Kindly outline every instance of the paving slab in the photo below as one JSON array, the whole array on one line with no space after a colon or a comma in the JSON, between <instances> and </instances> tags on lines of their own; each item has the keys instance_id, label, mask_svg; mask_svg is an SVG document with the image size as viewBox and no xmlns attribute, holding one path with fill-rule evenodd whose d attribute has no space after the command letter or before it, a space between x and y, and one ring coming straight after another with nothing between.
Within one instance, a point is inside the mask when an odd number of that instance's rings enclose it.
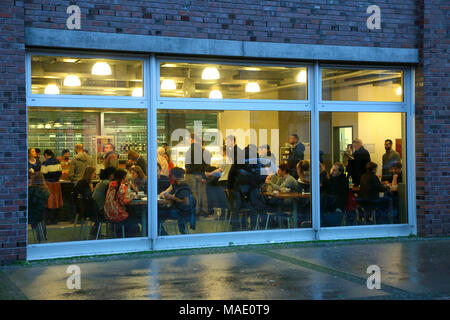
<instances>
[{"instance_id":1,"label":"paving slab","mask_svg":"<svg viewBox=\"0 0 450 320\"><path fill-rule=\"evenodd\" d=\"M421 294L431 296L450 296L450 240L403 241L399 242L385 243L333 245L318 247L311 247L270 250L276 253L303 261L367 279L370 275L366 272L369 265L379 265L381 272L381 288L385 285L390 286L416 294Z\"/></svg>"},{"instance_id":2,"label":"paving slab","mask_svg":"<svg viewBox=\"0 0 450 320\"><path fill-rule=\"evenodd\" d=\"M198 299L223 299L228 300L241 299L321 299L378 298L388 297L388 293L376 290L369 290L364 286L344 279L273 258L265 254L246 252L233 252L229 253L187 255L167 257L147 257L132 259L79 263L81 274L81 290L68 290L66 283L70 275L66 273L68 264L26 267L8 270L8 278L30 299Z\"/></svg>"}]
</instances>

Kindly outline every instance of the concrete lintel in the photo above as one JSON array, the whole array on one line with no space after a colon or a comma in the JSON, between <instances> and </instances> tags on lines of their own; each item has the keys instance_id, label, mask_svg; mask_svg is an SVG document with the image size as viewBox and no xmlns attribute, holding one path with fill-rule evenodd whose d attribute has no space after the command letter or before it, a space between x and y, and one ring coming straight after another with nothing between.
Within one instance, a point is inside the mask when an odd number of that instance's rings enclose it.
<instances>
[{"instance_id":1,"label":"concrete lintel","mask_svg":"<svg viewBox=\"0 0 450 320\"><path fill-rule=\"evenodd\" d=\"M365 47L351 46L339 46L258 42L189 38L137 35L108 33L71 30L60 30L36 28L26 28L25 37L25 45L36 47L44 47L99 50L112 51L127 51L147 53L192 55L207 55L252 58L301 60L347 61L358 62L398 63L419 63L418 49Z\"/></svg>"}]
</instances>

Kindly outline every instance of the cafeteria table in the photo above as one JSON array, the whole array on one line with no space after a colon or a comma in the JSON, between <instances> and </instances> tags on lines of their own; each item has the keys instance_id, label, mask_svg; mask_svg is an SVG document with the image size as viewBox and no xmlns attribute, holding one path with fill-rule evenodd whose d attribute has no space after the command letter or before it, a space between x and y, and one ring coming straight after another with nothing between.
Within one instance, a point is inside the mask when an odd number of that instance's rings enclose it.
<instances>
[{"instance_id":1,"label":"cafeteria table","mask_svg":"<svg viewBox=\"0 0 450 320\"><path fill-rule=\"evenodd\" d=\"M272 192L264 192L263 194L266 196L273 197L279 199L293 199L292 204L292 210L293 220L295 228L299 227L298 226L298 204L296 200L299 199L309 199L311 195L309 194L311 193L288 192L280 192L276 193Z\"/></svg>"}]
</instances>

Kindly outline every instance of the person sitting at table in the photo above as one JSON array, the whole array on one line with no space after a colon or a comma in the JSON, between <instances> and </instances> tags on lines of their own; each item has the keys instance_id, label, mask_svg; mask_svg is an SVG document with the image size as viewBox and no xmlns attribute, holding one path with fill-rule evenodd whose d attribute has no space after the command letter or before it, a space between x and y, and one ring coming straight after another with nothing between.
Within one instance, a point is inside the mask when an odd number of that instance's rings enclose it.
<instances>
[{"instance_id":1,"label":"person sitting at table","mask_svg":"<svg viewBox=\"0 0 450 320\"><path fill-rule=\"evenodd\" d=\"M277 170L276 158L274 154L271 152L270 148L271 147L267 144L260 146L260 153L261 171L261 175L266 176L268 176L276 174Z\"/></svg>"},{"instance_id":2,"label":"person sitting at table","mask_svg":"<svg viewBox=\"0 0 450 320\"><path fill-rule=\"evenodd\" d=\"M170 201L170 215L177 220L180 233L183 234L188 233L187 222L189 221L192 229L195 229L195 199L189 185L184 180L185 174L185 170L175 166L171 171L171 178L173 178L174 182L168 189L161 193L161 197ZM163 228L161 219L159 220L162 229Z\"/></svg>"},{"instance_id":3,"label":"person sitting at table","mask_svg":"<svg viewBox=\"0 0 450 320\"><path fill-rule=\"evenodd\" d=\"M29 178L28 199L28 223L30 223L32 228L37 234L37 238L38 242L47 240L46 237L46 230L44 221L45 219L45 213L46 207L50 193L45 183L44 178L41 172L37 171L29 174ZM42 229L42 235L39 229L39 224Z\"/></svg>"},{"instance_id":4,"label":"person sitting at table","mask_svg":"<svg viewBox=\"0 0 450 320\"><path fill-rule=\"evenodd\" d=\"M299 186L300 191L309 192L310 192L310 165L309 161L305 160L302 160L298 162L296 166L298 175L299 176L298 180Z\"/></svg>"},{"instance_id":5,"label":"person sitting at table","mask_svg":"<svg viewBox=\"0 0 450 320\"><path fill-rule=\"evenodd\" d=\"M268 176L266 179L266 183L272 190L276 190L289 189L292 191L296 191L297 189L297 181L288 173L289 171L289 165L287 164L280 164L276 175Z\"/></svg>"},{"instance_id":6,"label":"person sitting at table","mask_svg":"<svg viewBox=\"0 0 450 320\"><path fill-rule=\"evenodd\" d=\"M111 181L113 180L115 172L117 169L114 167L108 167L100 170L100 174L99 176L101 181L97 184L92 195L92 197L95 201L99 210L99 211L103 216L104 212L104 208L105 200L108 188Z\"/></svg>"},{"instance_id":7,"label":"person sitting at table","mask_svg":"<svg viewBox=\"0 0 450 320\"><path fill-rule=\"evenodd\" d=\"M392 178L391 191L397 191L398 189L398 184L403 182L402 179L402 165L401 161L397 161L393 166L391 169L392 174Z\"/></svg>"},{"instance_id":8,"label":"person sitting at table","mask_svg":"<svg viewBox=\"0 0 450 320\"><path fill-rule=\"evenodd\" d=\"M133 150L130 150L128 153L128 160L130 160L134 162L136 166L139 166L142 170L145 175L147 175L147 165L145 160L140 154Z\"/></svg>"},{"instance_id":9,"label":"person sitting at table","mask_svg":"<svg viewBox=\"0 0 450 320\"><path fill-rule=\"evenodd\" d=\"M135 165L135 166L130 167L129 172L131 176L130 185L131 188L136 192L143 191L146 195L147 193L147 178L146 176L140 167Z\"/></svg>"},{"instance_id":10,"label":"person sitting at table","mask_svg":"<svg viewBox=\"0 0 450 320\"><path fill-rule=\"evenodd\" d=\"M117 169L114 174L114 178L109 185L105 199L104 212L106 218L110 221L118 224L119 228L116 228L116 236L121 237L122 229L123 225L126 236L130 235L132 230L131 226L136 226L134 219L129 219L129 214L126 209L126 207L134 197L134 194L128 195L128 190L126 184L127 172L122 169Z\"/></svg>"},{"instance_id":11,"label":"person sitting at table","mask_svg":"<svg viewBox=\"0 0 450 320\"><path fill-rule=\"evenodd\" d=\"M379 199L379 192L385 192L389 189L387 187L383 186L376 174L378 165L373 162L369 162L366 166L366 171L361 177L359 195L361 199L374 201Z\"/></svg>"},{"instance_id":12,"label":"person sitting at table","mask_svg":"<svg viewBox=\"0 0 450 320\"><path fill-rule=\"evenodd\" d=\"M59 181L62 174L62 168L60 163L55 157L54 153L51 150L47 149L44 152L45 161L42 163L41 170L43 174L50 192L50 196L47 205L48 210L46 218L47 218L46 224L57 224L58 210L63 207L63 203L61 185Z\"/></svg>"},{"instance_id":13,"label":"person sitting at table","mask_svg":"<svg viewBox=\"0 0 450 320\"><path fill-rule=\"evenodd\" d=\"M96 167L86 167L80 180L76 184L74 188L74 194L76 199L78 199L77 205L83 218L88 218L92 219L96 218L97 211L95 201L92 196L94 190L92 181L93 181L96 175Z\"/></svg>"},{"instance_id":14,"label":"person sitting at table","mask_svg":"<svg viewBox=\"0 0 450 320\"><path fill-rule=\"evenodd\" d=\"M347 178L344 173L345 172L345 168L343 164L337 161L333 166L330 171L330 177L329 182L326 189L326 193L332 197L333 199L334 206L333 210L345 211L348 197L349 189L349 183Z\"/></svg>"},{"instance_id":15,"label":"person sitting at table","mask_svg":"<svg viewBox=\"0 0 450 320\"><path fill-rule=\"evenodd\" d=\"M158 162L157 165L157 182L158 194L160 194L168 188L170 187L170 182L169 177L161 174L161 166Z\"/></svg>"}]
</instances>

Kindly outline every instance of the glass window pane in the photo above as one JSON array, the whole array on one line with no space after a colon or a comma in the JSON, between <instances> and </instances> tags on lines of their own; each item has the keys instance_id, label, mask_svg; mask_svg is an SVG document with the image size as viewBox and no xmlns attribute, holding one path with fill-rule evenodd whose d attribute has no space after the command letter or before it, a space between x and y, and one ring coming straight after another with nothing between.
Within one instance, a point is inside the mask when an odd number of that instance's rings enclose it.
<instances>
[{"instance_id":1,"label":"glass window pane","mask_svg":"<svg viewBox=\"0 0 450 320\"><path fill-rule=\"evenodd\" d=\"M311 228L309 170L304 172L302 184L298 180L297 163L301 161L308 167L310 156L310 112L248 111L224 111L158 110L158 161L159 165L158 186L160 196L158 202L159 236L189 233L204 233L294 228ZM192 194L192 201L188 198Z\"/></svg>"},{"instance_id":2,"label":"glass window pane","mask_svg":"<svg viewBox=\"0 0 450 320\"><path fill-rule=\"evenodd\" d=\"M377 224L402 224L407 223L406 153L406 137L405 114L401 113L334 112L321 112L320 116L321 192L320 202L322 227Z\"/></svg>"},{"instance_id":3,"label":"glass window pane","mask_svg":"<svg viewBox=\"0 0 450 320\"><path fill-rule=\"evenodd\" d=\"M247 66L173 62L160 62L160 97L169 97L199 98L220 99L265 99L288 100L307 100L307 68L287 67Z\"/></svg>"},{"instance_id":4,"label":"glass window pane","mask_svg":"<svg viewBox=\"0 0 450 320\"><path fill-rule=\"evenodd\" d=\"M362 69L322 69L322 100L341 101L364 101L399 102L403 102L403 71L399 70L384 70Z\"/></svg>"},{"instance_id":5,"label":"glass window pane","mask_svg":"<svg viewBox=\"0 0 450 320\"><path fill-rule=\"evenodd\" d=\"M65 95L94 95L117 96L128 96L143 97L143 64L141 60L122 60L112 59L90 58L65 57L61 56L47 56L31 55L31 88L32 94Z\"/></svg>"},{"instance_id":6,"label":"glass window pane","mask_svg":"<svg viewBox=\"0 0 450 320\"><path fill-rule=\"evenodd\" d=\"M147 236L147 155L147 110L125 109L53 108L31 107L28 109L29 181L28 215L29 229L29 243L45 242L58 242ZM117 182L122 177L118 198L113 197L115 188L107 189L118 169L123 176L116 175Z\"/></svg>"}]
</instances>

